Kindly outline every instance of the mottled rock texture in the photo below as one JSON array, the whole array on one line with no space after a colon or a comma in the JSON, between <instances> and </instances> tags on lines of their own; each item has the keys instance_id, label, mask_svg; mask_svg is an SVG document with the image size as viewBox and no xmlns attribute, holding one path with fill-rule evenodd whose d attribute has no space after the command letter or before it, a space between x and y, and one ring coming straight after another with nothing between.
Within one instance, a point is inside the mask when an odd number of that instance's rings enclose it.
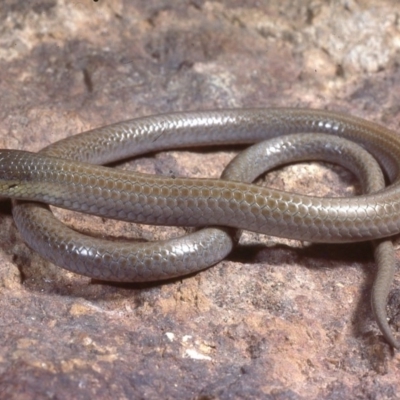
<instances>
[{"instance_id":1,"label":"mottled rock texture","mask_svg":"<svg viewBox=\"0 0 400 400\"><path fill-rule=\"evenodd\" d=\"M0 202L0 339L0 399L94 398L101 399L333 399L356 398L391 399L399 397L400 358L384 341L372 317L369 296L375 271L369 244L315 245L245 233L236 251L226 261L193 276L162 284L120 285L97 282L69 273L41 259L23 243L12 222L10 201ZM49 143L84 130L128 118L169 111L235 107L302 106L349 112L398 129L400 121L400 3L396 0L333 1L313 0L256 1L150 0L1 0L0 11L0 147L37 151ZM358 186L351 175L337 166L304 163L271 173L259 183L291 191L327 196L355 194ZM172 151L126 162L121 167L152 173L216 177L238 149L214 148L204 151ZM182 233L183 229L138 226L58 211L57 215L76 229L119 237L149 240ZM388 308L393 330L400 328L400 274L396 274Z\"/></svg>"}]
</instances>

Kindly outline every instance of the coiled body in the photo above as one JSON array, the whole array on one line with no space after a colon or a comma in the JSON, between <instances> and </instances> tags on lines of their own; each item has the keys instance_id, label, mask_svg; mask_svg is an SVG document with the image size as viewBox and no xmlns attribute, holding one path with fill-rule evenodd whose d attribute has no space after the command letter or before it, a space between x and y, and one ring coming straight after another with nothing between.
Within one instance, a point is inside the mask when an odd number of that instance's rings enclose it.
<instances>
[{"instance_id":1,"label":"coiled body","mask_svg":"<svg viewBox=\"0 0 400 400\"><path fill-rule=\"evenodd\" d=\"M212 226L216 225L251 230L277 236L317 242L351 242L383 238L400 232L400 139L393 131L358 118L323 111L290 109L243 109L170 114L132 120L87 132L61 141L43 150L40 155L4 151L0 151L0 195L18 199L38 201L106 217L160 225ZM128 173L90 165L107 163L138 154L170 148L257 142L286 133L318 132L342 137L358 143L375 156L392 184L380 192L349 198L317 198L263 188L241 182L204 179L171 178ZM210 243L224 248L220 254L229 252L233 243L226 245L217 232L200 237L198 242L169 242L156 249L150 245L133 261L129 245L113 243L86 237L68 229L54 219L45 208L29 203L18 203L14 208L14 217L18 227L28 244L55 263L83 274L103 279L118 280L156 280L181 275L206 266L201 260L207 259L207 265L216 262L212 251L201 252L203 247L209 249ZM197 261L185 257L189 254L202 254Z\"/></svg>"}]
</instances>

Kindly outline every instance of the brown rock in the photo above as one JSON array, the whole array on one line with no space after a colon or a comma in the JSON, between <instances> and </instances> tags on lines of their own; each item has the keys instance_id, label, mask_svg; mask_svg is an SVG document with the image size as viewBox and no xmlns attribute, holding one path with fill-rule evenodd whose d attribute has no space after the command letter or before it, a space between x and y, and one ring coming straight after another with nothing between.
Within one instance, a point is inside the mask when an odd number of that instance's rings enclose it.
<instances>
[{"instance_id":1,"label":"brown rock","mask_svg":"<svg viewBox=\"0 0 400 400\"><path fill-rule=\"evenodd\" d=\"M221 399L235 398L318 399L345 398L395 398L399 392L399 358L383 340L371 314L369 298L374 265L368 244L338 246L316 245L246 233L230 258L197 275L162 284L121 285L96 282L63 270L43 260L23 243L13 224L8 200L1 203L0 230L0 326L0 399L72 398ZM397 128L400 120L397 94L400 88L398 61L400 4L395 0L343 1L185 1L175 2L111 0L107 1L3 0L0 10L0 147L37 151L49 143L90 128L133 117L169 111L235 107L302 106L345 111ZM300 164L272 173L261 183L287 190L326 196L354 194L354 178L341 168L314 164ZM213 148L209 151L172 151L129 161L123 167L151 173L170 173L183 176L218 176L235 150ZM184 233L183 229L136 226L57 210L57 215L78 229L116 236L148 240ZM388 308L394 330L400 325L397 274Z\"/></svg>"}]
</instances>

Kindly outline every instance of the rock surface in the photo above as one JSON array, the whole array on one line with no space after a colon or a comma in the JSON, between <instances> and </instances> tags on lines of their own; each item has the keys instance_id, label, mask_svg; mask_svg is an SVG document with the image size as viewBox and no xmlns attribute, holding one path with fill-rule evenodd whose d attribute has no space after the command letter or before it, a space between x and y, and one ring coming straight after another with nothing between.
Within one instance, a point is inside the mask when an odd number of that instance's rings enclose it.
<instances>
[{"instance_id":1,"label":"rock surface","mask_svg":"<svg viewBox=\"0 0 400 400\"><path fill-rule=\"evenodd\" d=\"M42 259L24 244L12 221L10 201L0 202L0 339L0 398L33 399L52 398L201 399L266 398L277 399L396 398L400 392L400 357L384 341L372 317L369 299L374 265L369 245L314 245L245 232L238 248L226 261L193 276L166 283L120 285L94 281L65 271ZM400 4L395 0L346 1L224 1L86 0L3 0L0 9L0 147L37 151L52 142L87 129L130 118L168 111L237 107L286 106L324 108L352 113L397 129L400 121L399 94ZM259 183L282 189L324 196L355 194L358 186L351 175L337 166L304 163L273 172ZM213 148L207 151L169 151L126 162L122 167L150 173L163 173L195 177L218 176L237 149ZM58 216L77 229L122 237L150 240L183 233L182 229L139 226L56 210ZM400 276L396 274L388 309L393 331L400 327Z\"/></svg>"}]
</instances>

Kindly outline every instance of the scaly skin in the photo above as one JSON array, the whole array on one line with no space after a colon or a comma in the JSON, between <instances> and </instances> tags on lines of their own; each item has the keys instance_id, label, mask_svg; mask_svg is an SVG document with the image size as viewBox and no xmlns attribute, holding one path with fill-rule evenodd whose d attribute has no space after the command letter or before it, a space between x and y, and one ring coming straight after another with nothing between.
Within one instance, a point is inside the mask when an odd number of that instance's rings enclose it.
<instances>
[{"instance_id":1,"label":"scaly skin","mask_svg":"<svg viewBox=\"0 0 400 400\"><path fill-rule=\"evenodd\" d=\"M400 140L395 133L383 127L354 117L324 111L288 109L245 109L170 114L132 120L82 133L49 146L39 154L5 150L0 151L0 195L18 199L38 201L107 217L152 224L169 225L205 226L216 225L251 230L278 236L317 242L352 242L383 238L400 232L400 189L398 179L400 156ZM349 139L362 145L376 157L393 184L382 191L352 198L317 198L263 188L241 182L204 179L171 178L129 173L83 163L106 163L130 156L170 148L256 142L285 134L302 132L319 132ZM136 255L132 255L131 245L111 243L86 237L68 229L52 217L47 209L35 204L17 202L13 212L17 227L29 245L55 263L89 276L111 280L157 280L186 274L213 264L218 261L217 251L210 248L214 244L223 258L230 250L232 242L225 230L217 229L208 233L196 232L194 238L169 241L163 244L146 244L147 247L138 247ZM393 274L393 259L385 249L376 252L377 257L386 261L382 262L373 291L373 308L383 334L393 346L398 347L388 329L384 306Z\"/></svg>"}]
</instances>

